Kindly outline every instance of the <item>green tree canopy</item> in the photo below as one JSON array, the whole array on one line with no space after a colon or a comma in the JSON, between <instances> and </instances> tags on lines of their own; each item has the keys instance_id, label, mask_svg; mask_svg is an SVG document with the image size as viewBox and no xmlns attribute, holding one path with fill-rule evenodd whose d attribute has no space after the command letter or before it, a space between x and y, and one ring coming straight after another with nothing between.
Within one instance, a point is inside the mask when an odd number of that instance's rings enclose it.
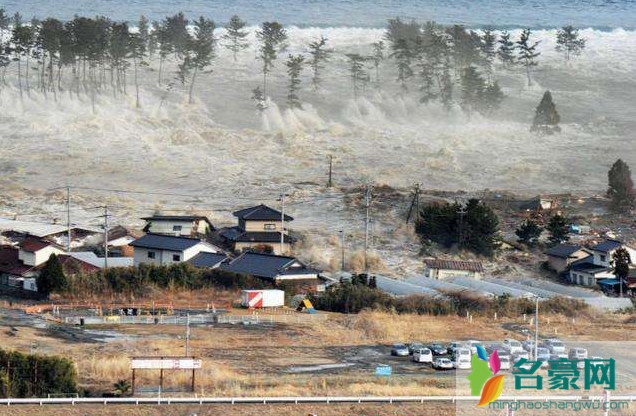
<instances>
[{"instance_id":1,"label":"green tree canopy","mask_svg":"<svg viewBox=\"0 0 636 416\"><path fill-rule=\"evenodd\" d=\"M57 255L52 254L46 262L44 267L41 271L36 280L37 284L38 292L48 297L52 292L63 291L67 285L67 280Z\"/></svg>"},{"instance_id":2,"label":"green tree canopy","mask_svg":"<svg viewBox=\"0 0 636 416\"><path fill-rule=\"evenodd\" d=\"M612 207L615 211L622 212L626 211L634 205L635 198L634 185L631 176L631 172L629 167L625 162L620 159L618 159L612 166L608 173L608 181L609 185L607 193L608 197L611 198Z\"/></svg>"},{"instance_id":3,"label":"green tree canopy","mask_svg":"<svg viewBox=\"0 0 636 416\"><path fill-rule=\"evenodd\" d=\"M568 219L559 214L555 214L555 215L551 217L548 223L546 228L549 233L549 240L552 245L556 245L563 242L568 241L570 237L570 225Z\"/></svg>"},{"instance_id":4,"label":"green tree canopy","mask_svg":"<svg viewBox=\"0 0 636 416\"><path fill-rule=\"evenodd\" d=\"M541 101L535 111L535 115L533 121L530 131L548 135L562 131L558 124L560 121L560 116L553 101L550 91L546 91L543 96Z\"/></svg>"}]
</instances>

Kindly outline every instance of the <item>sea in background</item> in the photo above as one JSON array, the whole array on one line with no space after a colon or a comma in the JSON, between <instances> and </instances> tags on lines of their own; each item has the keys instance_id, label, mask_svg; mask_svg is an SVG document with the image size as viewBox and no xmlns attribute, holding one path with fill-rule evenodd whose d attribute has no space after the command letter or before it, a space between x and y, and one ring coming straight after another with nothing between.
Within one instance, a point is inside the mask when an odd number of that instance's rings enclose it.
<instances>
[{"instance_id":1,"label":"sea in background","mask_svg":"<svg viewBox=\"0 0 636 416\"><path fill-rule=\"evenodd\" d=\"M423 21L434 20L443 24L463 24L470 27L480 27L491 26L498 29L525 27L536 29L557 27L569 24L582 28L609 30L617 28L632 29L636 28L636 0L588 0L584 1L564 0L344 0L132 0L57 0L53 1L37 0L5 0L0 2L0 6L12 12L19 12L27 18L50 16L65 20L70 19L76 14L88 16L103 15L118 20L136 21L141 13L153 21L182 10L189 17L203 15L219 22L226 22L235 13L253 24L269 20L276 20L284 24L302 27L383 27L389 18L398 17Z\"/></svg>"}]
</instances>

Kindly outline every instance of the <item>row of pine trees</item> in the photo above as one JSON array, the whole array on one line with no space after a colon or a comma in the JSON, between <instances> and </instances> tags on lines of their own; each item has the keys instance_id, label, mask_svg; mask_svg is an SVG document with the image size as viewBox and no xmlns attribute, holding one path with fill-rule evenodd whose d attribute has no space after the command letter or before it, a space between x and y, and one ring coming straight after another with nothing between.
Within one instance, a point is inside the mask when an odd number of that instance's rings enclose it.
<instances>
[{"instance_id":1,"label":"row of pine trees","mask_svg":"<svg viewBox=\"0 0 636 416\"><path fill-rule=\"evenodd\" d=\"M89 96L94 108L96 94L126 95L130 84L134 86L136 106L140 106L140 71L152 64L157 73L156 82L168 92L179 83L186 89L191 103L198 75L211 71L220 46L228 49L236 62L241 51L249 47L247 23L237 16L230 18L220 39L215 36L216 24L203 16L190 22L182 12L152 23L142 15L133 31L128 23L113 21L105 17L76 17L66 23L54 18L25 22L19 14L10 17L0 8L0 88L6 84L6 73L10 66L15 67L20 97L29 96L34 89L56 98L63 91L73 96ZM382 87L381 67L394 66L395 78L402 92L414 91L423 105L436 101L448 109L458 103L467 114L475 112L488 115L500 106L504 96L495 77L496 62L501 70L523 67L530 85L532 68L538 65L538 42L531 41L531 30L525 29L516 41L505 31L498 36L492 30L472 31L460 25L444 26L431 22L423 23L390 19L383 40L372 44L370 54L345 53L353 96L364 94L369 86ZM287 103L290 108L301 108L302 75L305 70L310 70L312 90L318 90L323 82L323 71L334 52L326 38L321 36L308 44L306 54L289 54L284 64L288 76ZM262 83L252 90L257 109L264 110L269 92L269 76L280 56L287 51L289 38L286 30L279 22L265 22L256 30L257 58L261 63ZM568 61L584 49L586 40L580 38L578 30L568 25L557 32L557 48ZM176 63L176 73L166 76L166 61Z\"/></svg>"}]
</instances>

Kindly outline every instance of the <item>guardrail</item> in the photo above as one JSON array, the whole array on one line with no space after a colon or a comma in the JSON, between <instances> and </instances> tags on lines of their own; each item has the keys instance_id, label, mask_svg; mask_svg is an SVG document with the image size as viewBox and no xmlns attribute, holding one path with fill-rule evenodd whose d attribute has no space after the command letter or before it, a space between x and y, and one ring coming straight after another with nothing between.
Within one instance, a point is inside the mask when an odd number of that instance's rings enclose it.
<instances>
[{"instance_id":1,"label":"guardrail","mask_svg":"<svg viewBox=\"0 0 636 416\"><path fill-rule=\"evenodd\" d=\"M220 315L207 314L203 315L190 315L189 320L190 325L219 323L220 324L265 324L269 323L308 324L313 323L326 318L326 315L318 314L292 314L270 315L230 315L226 314ZM188 317L181 315L162 315L154 316L144 315L138 316L116 315L108 316L81 316L65 317L63 322L67 324L78 325L114 325L144 324L175 325L186 325L188 321Z\"/></svg>"},{"instance_id":2,"label":"guardrail","mask_svg":"<svg viewBox=\"0 0 636 416\"><path fill-rule=\"evenodd\" d=\"M93 404L163 405L180 404L300 404L306 403L317 404L352 403L416 403L439 402L479 401L479 397L471 396L340 396L318 396L314 397L137 397L115 398L32 398L0 399L0 405L70 405ZM603 396L536 396L528 395L526 396L502 396L497 400L506 401L521 401L525 400L542 401L556 400L571 401L603 401ZM611 401L632 401L636 399L636 395L611 395Z\"/></svg>"}]
</instances>

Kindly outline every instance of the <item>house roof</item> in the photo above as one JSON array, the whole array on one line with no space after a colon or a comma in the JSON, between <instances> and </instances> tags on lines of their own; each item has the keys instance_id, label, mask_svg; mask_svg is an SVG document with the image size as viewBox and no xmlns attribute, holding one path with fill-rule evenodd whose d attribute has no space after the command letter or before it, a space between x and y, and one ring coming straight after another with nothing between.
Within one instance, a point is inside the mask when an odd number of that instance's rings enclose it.
<instances>
[{"instance_id":1,"label":"house roof","mask_svg":"<svg viewBox=\"0 0 636 416\"><path fill-rule=\"evenodd\" d=\"M80 270L84 272L94 272L100 270L100 267L97 266L90 263L77 258L74 256L67 254L62 254L57 256L60 263L66 273L67 273L73 270Z\"/></svg>"},{"instance_id":2,"label":"house roof","mask_svg":"<svg viewBox=\"0 0 636 416\"><path fill-rule=\"evenodd\" d=\"M284 274L317 274L316 270L308 268L294 257L288 256L280 256L271 254L251 252L245 252L235 259L228 263L221 266L222 269L232 272L242 274L246 274L269 279L274 279L276 276ZM290 267L296 263L300 263L300 267Z\"/></svg>"},{"instance_id":3,"label":"house roof","mask_svg":"<svg viewBox=\"0 0 636 416\"><path fill-rule=\"evenodd\" d=\"M608 253L619 248L624 244L618 240L608 239L592 247L592 250L605 253Z\"/></svg>"},{"instance_id":4,"label":"house roof","mask_svg":"<svg viewBox=\"0 0 636 416\"><path fill-rule=\"evenodd\" d=\"M481 262L468 261L448 260L428 259L424 261L427 266L432 269L459 270L479 272L483 272L483 267Z\"/></svg>"},{"instance_id":5,"label":"house roof","mask_svg":"<svg viewBox=\"0 0 636 416\"><path fill-rule=\"evenodd\" d=\"M596 265L591 262L591 259L586 258L579 261L575 262L571 264L569 270L584 273L591 274L593 275L598 273L605 272L612 270L612 268L599 265Z\"/></svg>"},{"instance_id":6,"label":"house roof","mask_svg":"<svg viewBox=\"0 0 636 416\"><path fill-rule=\"evenodd\" d=\"M20 248L24 251L33 253L43 249L50 246L55 245L48 241L40 239L32 238L27 238L20 244Z\"/></svg>"},{"instance_id":7,"label":"house roof","mask_svg":"<svg viewBox=\"0 0 636 416\"><path fill-rule=\"evenodd\" d=\"M19 250L17 248L10 246L2 246L0 249L0 272L18 276L22 276L31 270L37 268L35 267L26 265L18 258L18 254Z\"/></svg>"},{"instance_id":8,"label":"house roof","mask_svg":"<svg viewBox=\"0 0 636 416\"><path fill-rule=\"evenodd\" d=\"M93 252L88 251L86 252L71 252L67 254L77 260L93 266L100 269L105 267L105 261L104 257L99 257ZM133 266L134 262L132 257L108 257L108 267L128 267Z\"/></svg>"},{"instance_id":9,"label":"house roof","mask_svg":"<svg viewBox=\"0 0 636 416\"><path fill-rule=\"evenodd\" d=\"M281 212L274 209L263 204L260 205L240 210L234 212L233 215L240 219L247 220L264 220L281 221ZM291 221L294 219L290 216L285 214L284 219L286 221Z\"/></svg>"},{"instance_id":10,"label":"house roof","mask_svg":"<svg viewBox=\"0 0 636 416\"><path fill-rule=\"evenodd\" d=\"M108 235L108 240L110 241L125 237L141 238L144 234L141 230L139 230L119 225L109 230Z\"/></svg>"},{"instance_id":11,"label":"house roof","mask_svg":"<svg viewBox=\"0 0 636 416\"><path fill-rule=\"evenodd\" d=\"M147 234L128 244L134 247L147 248L151 248L174 251L183 251L203 242L200 239L184 237L153 234Z\"/></svg>"},{"instance_id":12,"label":"house roof","mask_svg":"<svg viewBox=\"0 0 636 416\"><path fill-rule=\"evenodd\" d=\"M279 243L281 239L281 235L280 232L255 232L247 231L249 232L244 232L235 237L234 241L238 242L275 243ZM283 237L285 243L293 243L296 239L286 234Z\"/></svg>"},{"instance_id":13,"label":"house roof","mask_svg":"<svg viewBox=\"0 0 636 416\"><path fill-rule=\"evenodd\" d=\"M67 226L59 224L52 224L36 222L15 220L4 218L0 218L0 232L14 232L31 235L37 237L44 237L67 232ZM101 231L96 228L81 226L75 226L71 229L80 230L84 230L96 233Z\"/></svg>"},{"instance_id":14,"label":"house roof","mask_svg":"<svg viewBox=\"0 0 636 416\"><path fill-rule=\"evenodd\" d=\"M161 221L190 221L203 220L209 223L209 219L205 216L197 215L155 215L147 217L142 217L141 219L148 221L156 220Z\"/></svg>"},{"instance_id":15,"label":"house roof","mask_svg":"<svg viewBox=\"0 0 636 416\"><path fill-rule=\"evenodd\" d=\"M214 267L223 261L227 259L227 255L220 253L214 253L202 252L187 261L190 264L195 267L204 268L210 268Z\"/></svg>"},{"instance_id":16,"label":"house roof","mask_svg":"<svg viewBox=\"0 0 636 416\"><path fill-rule=\"evenodd\" d=\"M580 246L572 244L558 244L547 251L547 255L549 256L563 258L569 258L571 255L580 250L584 248Z\"/></svg>"}]
</instances>

